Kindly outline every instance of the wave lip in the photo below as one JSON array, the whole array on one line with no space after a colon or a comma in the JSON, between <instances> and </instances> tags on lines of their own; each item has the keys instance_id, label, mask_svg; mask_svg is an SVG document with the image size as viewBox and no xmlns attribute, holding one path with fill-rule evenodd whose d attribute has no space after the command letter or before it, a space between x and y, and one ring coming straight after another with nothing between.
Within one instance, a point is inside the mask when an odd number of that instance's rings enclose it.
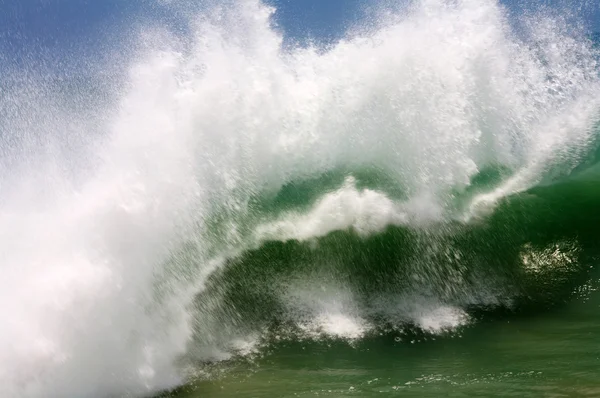
<instances>
[{"instance_id":1,"label":"wave lip","mask_svg":"<svg viewBox=\"0 0 600 398\"><path fill-rule=\"evenodd\" d=\"M334 231L351 229L363 236L383 231L388 225L401 225L407 223L407 215L400 211L397 205L384 194L368 189L362 191L356 190L354 177L348 177L341 189L323 196L308 213L303 215L291 213L285 215L278 220L265 224L259 225L256 229L256 236L258 241L278 240L297 240L301 241L325 236Z\"/></svg>"}]
</instances>

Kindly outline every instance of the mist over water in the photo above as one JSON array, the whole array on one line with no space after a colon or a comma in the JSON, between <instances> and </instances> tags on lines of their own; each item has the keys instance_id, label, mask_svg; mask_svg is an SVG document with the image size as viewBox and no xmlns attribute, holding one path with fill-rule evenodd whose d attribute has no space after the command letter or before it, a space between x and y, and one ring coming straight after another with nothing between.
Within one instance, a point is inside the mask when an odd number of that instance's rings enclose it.
<instances>
[{"instance_id":1,"label":"mist over water","mask_svg":"<svg viewBox=\"0 0 600 398\"><path fill-rule=\"evenodd\" d=\"M140 396L180 385L199 363L254 351L271 319L231 305L232 291L243 292L270 272L274 281L266 299L249 305L276 308L277 322L291 326L306 338L358 339L382 326L410 324L431 334L452 330L468 322L470 305L510 305L513 287L480 277L476 257L456 248L472 226L486 221L503 198L567 177L596 150L600 86L596 51L582 31L542 13L509 23L507 11L495 1L417 1L397 12L388 12L328 48L284 46L282 34L272 26L273 9L255 0L211 4L190 16L185 35L170 32L156 24L142 28L133 43L124 79L104 82L97 96L88 87L47 84L34 71L12 72L13 82L0 98L2 145L0 207L0 313L5 322L0 331L0 390L5 397ZM415 278L366 282L371 270L354 270L342 253L370 248L365 258L389 249L396 264L374 259L383 276L400 265ZM555 261L547 248L514 247L530 269ZM554 242L565 262L576 262L579 241ZM498 178L476 185L488 170L499 170ZM338 265L348 278L337 278Z\"/></svg>"}]
</instances>

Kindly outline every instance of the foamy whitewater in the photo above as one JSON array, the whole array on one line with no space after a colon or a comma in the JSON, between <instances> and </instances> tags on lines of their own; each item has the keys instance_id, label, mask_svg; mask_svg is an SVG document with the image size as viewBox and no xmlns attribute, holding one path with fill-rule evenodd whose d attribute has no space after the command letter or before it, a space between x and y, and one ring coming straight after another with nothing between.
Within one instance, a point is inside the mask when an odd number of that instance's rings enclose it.
<instances>
[{"instance_id":1,"label":"foamy whitewater","mask_svg":"<svg viewBox=\"0 0 600 398\"><path fill-rule=\"evenodd\" d=\"M557 19L542 14L524 18L514 30L503 7L493 0L419 0L397 13L381 13L378 22L357 29L329 48L283 46L282 34L270 23L274 10L255 0L246 0L210 7L190 18L190 35L183 37L156 25L140 29L124 84L115 84L110 103L90 109L76 96L58 94L40 84L33 69L19 87L0 98L3 137L0 203L0 316L0 395L8 397L90 397L143 396L184 383L193 361L213 360L230 343L233 350L252 352L252 339L260 339L260 331L219 334L224 315L200 316L194 298L204 290L210 276L238 256L269 241L311 241L335 231L354 230L360 237L375 234L394 224L421 230L449 221L467 222L503 198L574 168L595 141L592 127L597 119L600 89L595 55L589 42ZM309 336L357 339L375 327L344 282L317 287L318 282L300 278L280 298L290 321ZM415 293L381 299L377 314L389 313L388 321L410 322L433 334L468 323L468 314L457 304ZM284 185L347 169L346 183L322 194L310 206L265 215L251 205L256 198L276 195ZM457 199L481 170L499 165L511 171L509 179L457 206ZM403 195L357 186L352 170L373 167L397 183ZM204 305L219 307L217 295Z\"/></svg>"}]
</instances>

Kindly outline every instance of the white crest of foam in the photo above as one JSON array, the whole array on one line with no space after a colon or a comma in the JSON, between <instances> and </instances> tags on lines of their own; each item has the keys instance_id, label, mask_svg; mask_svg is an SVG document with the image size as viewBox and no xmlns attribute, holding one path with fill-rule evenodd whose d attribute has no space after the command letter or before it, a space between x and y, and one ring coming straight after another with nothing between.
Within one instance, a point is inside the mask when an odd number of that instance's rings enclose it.
<instances>
[{"instance_id":1,"label":"white crest of foam","mask_svg":"<svg viewBox=\"0 0 600 398\"><path fill-rule=\"evenodd\" d=\"M422 330L434 334L440 334L446 332L452 332L469 323L470 317L462 307L458 304L448 304L433 297L425 297L416 292L411 294L395 295L388 294L380 296L373 300L371 307L371 311L378 316L382 316L387 320L395 324L409 323L416 326Z\"/></svg>"},{"instance_id":2,"label":"white crest of foam","mask_svg":"<svg viewBox=\"0 0 600 398\"><path fill-rule=\"evenodd\" d=\"M598 107L597 98L591 98L584 95L566 108L562 114L550 117L540 129L536 131L537 137L530 137L532 148L528 151L528 155L522 168L492 191L480 194L473 198L467 212L466 219L491 212L499 200L507 196L521 192L533 186L541 181L545 173L554 166L564 162L567 168L566 172L575 167L580 156L594 139L594 134L590 126L599 118L596 114Z\"/></svg>"},{"instance_id":3,"label":"white crest of foam","mask_svg":"<svg viewBox=\"0 0 600 398\"><path fill-rule=\"evenodd\" d=\"M303 333L307 337L317 339L324 337L351 340L363 337L372 327L361 315L351 291L343 286L338 286L334 283L328 283L304 279L292 283L284 293L282 299L287 311L287 316Z\"/></svg>"},{"instance_id":4,"label":"white crest of foam","mask_svg":"<svg viewBox=\"0 0 600 398\"><path fill-rule=\"evenodd\" d=\"M359 306L352 291L336 282L323 279L306 278L291 283L281 298L287 310L287 315L300 329L306 337L315 339L334 338L352 341L363 337L377 328L369 319L385 319L394 325L411 324L428 333L437 334L456 331L470 322L470 316L458 304L450 305L434 298L421 296L417 293L398 296L391 294L386 294L372 299L362 306Z\"/></svg>"},{"instance_id":5,"label":"white crest of foam","mask_svg":"<svg viewBox=\"0 0 600 398\"><path fill-rule=\"evenodd\" d=\"M389 225L399 225L407 223L407 216L385 194L368 189L358 190L355 186L355 179L347 178L343 187L336 191L325 195L305 214L293 213L285 214L276 221L260 225L256 230L256 240L260 241L273 240L297 240L301 241L324 236L331 232L350 229L363 236L382 231Z\"/></svg>"},{"instance_id":6,"label":"white crest of foam","mask_svg":"<svg viewBox=\"0 0 600 398\"><path fill-rule=\"evenodd\" d=\"M411 315L415 318L415 323L422 329L431 333L438 333L450 330L454 330L461 326L463 326L468 322L469 318L465 311L459 307L444 305L441 306L427 309L422 308Z\"/></svg>"}]
</instances>

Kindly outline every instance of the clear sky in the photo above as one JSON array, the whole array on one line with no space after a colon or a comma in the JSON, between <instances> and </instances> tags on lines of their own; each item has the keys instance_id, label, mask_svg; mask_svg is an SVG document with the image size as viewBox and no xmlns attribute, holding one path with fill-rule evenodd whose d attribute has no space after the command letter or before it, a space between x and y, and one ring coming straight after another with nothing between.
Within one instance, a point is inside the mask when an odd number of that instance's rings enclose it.
<instances>
[{"instance_id":1,"label":"clear sky","mask_svg":"<svg viewBox=\"0 0 600 398\"><path fill-rule=\"evenodd\" d=\"M0 0L0 61L16 63L21 62L26 58L37 57L40 53L55 54L55 50L77 52L84 48L90 49L106 41L106 32L118 32L119 28L133 20L141 18L155 19L159 16L168 19L176 19L163 0ZM308 38L319 40L334 40L342 35L345 30L351 23L362 15L375 0L265 0L277 8L276 22L289 38L302 41ZM565 5L573 9L582 9L581 13L591 31L600 31L600 5L598 0L501 0L514 12L519 12L523 4L536 7L540 4ZM386 0L390 2L407 0Z\"/></svg>"}]
</instances>

